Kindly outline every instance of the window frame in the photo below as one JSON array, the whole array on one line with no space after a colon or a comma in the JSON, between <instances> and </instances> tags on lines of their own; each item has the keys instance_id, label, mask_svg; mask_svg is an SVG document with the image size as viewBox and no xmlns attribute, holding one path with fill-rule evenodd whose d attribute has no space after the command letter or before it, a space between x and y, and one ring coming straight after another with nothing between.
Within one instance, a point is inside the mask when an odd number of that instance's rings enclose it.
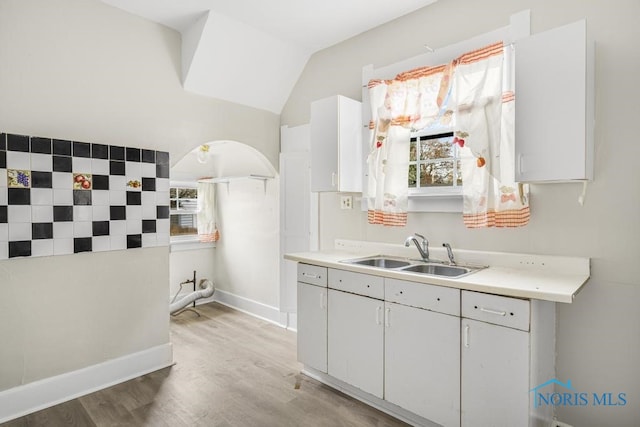
<instances>
[{"instance_id":1,"label":"window frame","mask_svg":"<svg viewBox=\"0 0 640 427\"><path fill-rule=\"evenodd\" d=\"M171 223L171 217L178 215L194 215L195 222L194 220L196 230L194 234L172 235L170 233L170 242L172 245L178 243L195 243L199 242L197 230L197 205L195 209L170 209L169 214ZM170 181L169 193L173 189L195 189L197 194L197 182L181 181ZM197 204L197 195L195 199L191 198L183 198L185 199L178 198L178 191L176 191L176 197L170 197L170 207L172 201L183 200L195 200ZM176 208L178 205L176 202Z\"/></svg>"}]
</instances>

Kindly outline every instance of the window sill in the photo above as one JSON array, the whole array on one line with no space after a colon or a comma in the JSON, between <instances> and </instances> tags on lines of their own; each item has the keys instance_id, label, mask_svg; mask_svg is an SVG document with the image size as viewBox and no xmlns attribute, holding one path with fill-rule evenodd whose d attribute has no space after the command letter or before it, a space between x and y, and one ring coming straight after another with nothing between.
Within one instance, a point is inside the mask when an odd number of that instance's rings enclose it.
<instances>
[{"instance_id":1,"label":"window sill","mask_svg":"<svg viewBox=\"0 0 640 427\"><path fill-rule=\"evenodd\" d=\"M200 242L197 237L179 237L177 238L171 238L170 243L170 252L174 252L196 250L215 248L216 244L212 242Z\"/></svg>"},{"instance_id":2,"label":"window sill","mask_svg":"<svg viewBox=\"0 0 640 427\"><path fill-rule=\"evenodd\" d=\"M461 213L463 210L463 196L459 194L432 194L428 195L424 194L417 194L409 195L408 206L408 212L438 212Z\"/></svg>"}]
</instances>

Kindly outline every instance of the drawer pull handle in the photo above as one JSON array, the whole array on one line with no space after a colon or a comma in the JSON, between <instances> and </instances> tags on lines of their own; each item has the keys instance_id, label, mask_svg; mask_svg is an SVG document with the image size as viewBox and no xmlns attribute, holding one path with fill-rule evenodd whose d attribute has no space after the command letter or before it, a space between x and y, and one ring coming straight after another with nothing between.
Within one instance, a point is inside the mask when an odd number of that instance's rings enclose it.
<instances>
[{"instance_id":1,"label":"drawer pull handle","mask_svg":"<svg viewBox=\"0 0 640 427\"><path fill-rule=\"evenodd\" d=\"M320 294L320 308L322 309L326 309L325 300L325 294L326 293L322 292Z\"/></svg>"},{"instance_id":2,"label":"drawer pull handle","mask_svg":"<svg viewBox=\"0 0 640 427\"><path fill-rule=\"evenodd\" d=\"M385 325L388 329L390 326L390 308L386 308L385 311Z\"/></svg>"},{"instance_id":3,"label":"drawer pull handle","mask_svg":"<svg viewBox=\"0 0 640 427\"><path fill-rule=\"evenodd\" d=\"M469 335L470 327L469 325L465 325L464 332L464 347L467 348L469 347Z\"/></svg>"},{"instance_id":4,"label":"drawer pull handle","mask_svg":"<svg viewBox=\"0 0 640 427\"><path fill-rule=\"evenodd\" d=\"M321 276L314 274L312 274L304 272L303 271L302 276L315 279L320 279L321 277Z\"/></svg>"},{"instance_id":5,"label":"drawer pull handle","mask_svg":"<svg viewBox=\"0 0 640 427\"><path fill-rule=\"evenodd\" d=\"M381 316L382 308L381 306L377 306L376 311L376 323L377 325L381 325L382 324L381 320Z\"/></svg>"},{"instance_id":6,"label":"drawer pull handle","mask_svg":"<svg viewBox=\"0 0 640 427\"><path fill-rule=\"evenodd\" d=\"M481 307L480 309L481 311L486 313L491 314L502 316L503 316L507 315L505 311L501 311L489 309L487 308Z\"/></svg>"}]
</instances>

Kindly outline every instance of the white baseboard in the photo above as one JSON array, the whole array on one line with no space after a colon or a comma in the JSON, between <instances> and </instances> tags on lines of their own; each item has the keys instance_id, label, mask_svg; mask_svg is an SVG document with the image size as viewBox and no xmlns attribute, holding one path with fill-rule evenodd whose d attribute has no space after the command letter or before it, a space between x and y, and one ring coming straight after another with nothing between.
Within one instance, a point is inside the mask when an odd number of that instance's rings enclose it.
<instances>
[{"instance_id":1,"label":"white baseboard","mask_svg":"<svg viewBox=\"0 0 640 427\"><path fill-rule=\"evenodd\" d=\"M286 323L282 322L281 314L278 308L224 291L216 288L215 292L212 298L198 300L197 304L202 304L214 301L227 306L282 327L287 327Z\"/></svg>"},{"instance_id":2,"label":"white baseboard","mask_svg":"<svg viewBox=\"0 0 640 427\"><path fill-rule=\"evenodd\" d=\"M169 366L173 365L173 352L171 343L166 343L152 348L70 372L19 386L0 392L0 423L8 421L111 386Z\"/></svg>"}]
</instances>

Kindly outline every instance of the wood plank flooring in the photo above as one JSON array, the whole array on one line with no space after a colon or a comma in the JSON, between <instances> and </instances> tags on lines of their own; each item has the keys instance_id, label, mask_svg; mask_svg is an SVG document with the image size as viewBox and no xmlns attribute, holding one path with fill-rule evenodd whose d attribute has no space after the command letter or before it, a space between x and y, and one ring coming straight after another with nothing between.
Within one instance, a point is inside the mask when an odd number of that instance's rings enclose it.
<instances>
[{"instance_id":1,"label":"wood plank flooring","mask_svg":"<svg viewBox=\"0 0 640 427\"><path fill-rule=\"evenodd\" d=\"M402 426L406 424L299 373L301 366L296 360L296 334L216 303L197 306L201 318L187 311L171 319L171 337L176 365L3 424L2 427L44 426L50 427L91 426L180 426L253 427L318 426L335 427Z\"/></svg>"}]
</instances>

